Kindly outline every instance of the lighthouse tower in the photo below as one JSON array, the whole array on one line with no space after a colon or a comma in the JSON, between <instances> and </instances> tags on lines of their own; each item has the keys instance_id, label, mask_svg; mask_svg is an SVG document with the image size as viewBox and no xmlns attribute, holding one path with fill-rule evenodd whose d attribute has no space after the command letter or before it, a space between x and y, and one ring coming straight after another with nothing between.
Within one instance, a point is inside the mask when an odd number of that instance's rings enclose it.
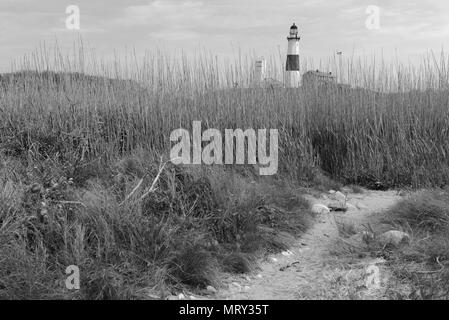
<instances>
[{"instance_id":1,"label":"lighthouse tower","mask_svg":"<svg viewBox=\"0 0 449 320\"><path fill-rule=\"evenodd\" d=\"M292 88L299 87L300 83L299 54L299 42L300 38L298 35L298 29L295 23L291 26L289 36L287 37L288 43L287 57L285 77L285 86L288 88Z\"/></svg>"}]
</instances>

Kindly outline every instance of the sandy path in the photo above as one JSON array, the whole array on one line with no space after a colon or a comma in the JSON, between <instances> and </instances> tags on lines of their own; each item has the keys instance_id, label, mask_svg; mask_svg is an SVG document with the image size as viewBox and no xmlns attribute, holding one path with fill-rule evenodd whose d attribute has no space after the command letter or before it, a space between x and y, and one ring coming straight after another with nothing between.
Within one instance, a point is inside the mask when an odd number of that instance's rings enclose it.
<instances>
[{"instance_id":1,"label":"sandy path","mask_svg":"<svg viewBox=\"0 0 449 320\"><path fill-rule=\"evenodd\" d=\"M265 299L376 299L383 298L386 286L388 286L388 273L381 261L362 259L348 259L344 256L332 254L332 250L339 236L335 221L341 218L356 223L366 222L371 213L379 212L391 206L400 198L395 191L367 191L363 194L348 194L348 203L360 206L345 213L338 213L322 214L317 220L316 224L287 252L272 256L262 263L257 273L249 276L231 276L224 280L225 286L213 297L217 299L248 299L252 300ZM371 265L378 265L382 273L381 287L369 290L366 286L367 268ZM328 196L323 194L320 198L309 196L309 200L313 203L329 203Z\"/></svg>"}]
</instances>

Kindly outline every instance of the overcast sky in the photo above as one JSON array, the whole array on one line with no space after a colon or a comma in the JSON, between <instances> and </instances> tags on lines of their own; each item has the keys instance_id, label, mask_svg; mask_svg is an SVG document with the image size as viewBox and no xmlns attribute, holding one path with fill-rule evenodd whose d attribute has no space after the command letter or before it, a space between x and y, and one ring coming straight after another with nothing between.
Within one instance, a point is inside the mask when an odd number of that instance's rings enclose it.
<instances>
[{"instance_id":1,"label":"overcast sky","mask_svg":"<svg viewBox=\"0 0 449 320\"><path fill-rule=\"evenodd\" d=\"M382 50L385 56L393 56L397 50L401 58L415 57L429 50L439 50L449 47L449 0L443 0L275 0L119 0L0 0L0 67L3 71L8 68L11 60L31 51L41 43L54 44L56 39L61 47L72 45L75 34L80 33L85 42L100 55L112 55L115 50L134 47L138 53L157 48L163 48L167 50L182 49L186 52L192 52L201 48L220 56L231 57L240 49L244 52L254 52L258 55L267 55L274 52L285 52L287 43L286 38L290 26L294 21L298 25L301 38L301 56L307 58L327 58L338 50L347 55L354 52L361 54ZM70 5L77 5L80 10L80 31L66 29L66 8ZM379 29L367 29L366 22L368 16L366 10L371 4L380 8Z\"/></svg>"}]
</instances>

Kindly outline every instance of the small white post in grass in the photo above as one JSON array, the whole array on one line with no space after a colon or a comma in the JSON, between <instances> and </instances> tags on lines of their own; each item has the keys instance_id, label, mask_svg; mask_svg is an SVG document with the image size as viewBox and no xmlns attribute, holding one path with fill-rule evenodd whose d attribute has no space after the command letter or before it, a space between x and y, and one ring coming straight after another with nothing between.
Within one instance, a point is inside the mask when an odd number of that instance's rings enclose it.
<instances>
[{"instance_id":1,"label":"small white post in grass","mask_svg":"<svg viewBox=\"0 0 449 320\"><path fill-rule=\"evenodd\" d=\"M259 59L255 61L254 81L254 86L260 86L265 79L266 65L266 60L265 60L262 58Z\"/></svg>"}]
</instances>

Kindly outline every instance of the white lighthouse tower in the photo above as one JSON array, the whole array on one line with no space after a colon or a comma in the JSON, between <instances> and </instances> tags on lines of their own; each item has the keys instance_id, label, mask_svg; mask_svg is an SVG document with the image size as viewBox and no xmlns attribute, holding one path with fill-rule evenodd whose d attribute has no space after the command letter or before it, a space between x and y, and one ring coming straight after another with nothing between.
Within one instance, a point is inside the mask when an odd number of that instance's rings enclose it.
<instances>
[{"instance_id":1,"label":"white lighthouse tower","mask_svg":"<svg viewBox=\"0 0 449 320\"><path fill-rule=\"evenodd\" d=\"M300 76L299 61L299 42L300 38L298 35L298 29L295 23L291 26L289 36L287 37L288 43L287 58L285 76L285 86L288 88L292 88L299 87L301 78Z\"/></svg>"}]
</instances>

